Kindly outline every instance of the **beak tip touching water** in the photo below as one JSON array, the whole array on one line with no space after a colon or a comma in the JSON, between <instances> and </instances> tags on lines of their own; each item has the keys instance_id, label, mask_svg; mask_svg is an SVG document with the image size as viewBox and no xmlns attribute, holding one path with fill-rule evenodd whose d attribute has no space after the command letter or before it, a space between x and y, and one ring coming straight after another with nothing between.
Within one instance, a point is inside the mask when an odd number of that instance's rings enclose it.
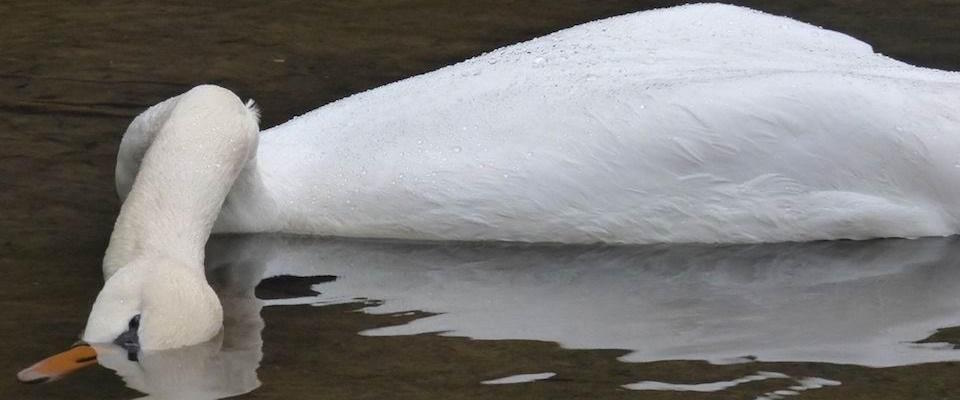
<instances>
[{"instance_id":1,"label":"beak tip touching water","mask_svg":"<svg viewBox=\"0 0 960 400\"><path fill-rule=\"evenodd\" d=\"M44 376L36 371L32 368L28 368L18 372L17 377L18 381L25 384L34 384L45 383L51 380L51 378L47 376Z\"/></svg>"}]
</instances>

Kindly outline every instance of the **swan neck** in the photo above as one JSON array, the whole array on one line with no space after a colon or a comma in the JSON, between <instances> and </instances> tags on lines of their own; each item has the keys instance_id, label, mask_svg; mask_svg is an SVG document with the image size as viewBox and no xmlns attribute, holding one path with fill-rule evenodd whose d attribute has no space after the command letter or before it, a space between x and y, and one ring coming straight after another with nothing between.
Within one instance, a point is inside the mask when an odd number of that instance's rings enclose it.
<instances>
[{"instance_id":1,"label":"swan neck","mask_svg":"<svg viewBox=\"0 0 960 400\"><path fill-rule=\"evenodd\" d=\"M139 255L160 255L176 259L197 268L202 273L205 245L225 198L242 170L255 153L258 131L256 117L233 93L225 90L197 90L205 87L198 87L181 96L157 131L144 154L137 173L117 219L104 262L104 272L107 277Z\"/></svg>"}]
</instances>

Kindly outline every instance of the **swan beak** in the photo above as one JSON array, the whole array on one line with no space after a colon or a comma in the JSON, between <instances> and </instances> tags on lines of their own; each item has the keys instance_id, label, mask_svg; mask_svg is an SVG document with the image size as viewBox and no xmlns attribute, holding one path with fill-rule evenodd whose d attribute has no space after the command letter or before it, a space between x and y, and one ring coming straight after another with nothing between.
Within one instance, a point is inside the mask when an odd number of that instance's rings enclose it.
<instances>
[{"instance_id":1,"label":"swan beak","mask_svg":"<svg viewBox=\"0 0 960 400\"><path fill-rule=\"evenodd\" d=\"M47 358L19 372L17 375L18 380L23 383L42 383L56 380L66 375L89 365L96 364L97 356L96 351L90 346L84 343L80 343L66 351Z\"/></svg>"}]
</instances>

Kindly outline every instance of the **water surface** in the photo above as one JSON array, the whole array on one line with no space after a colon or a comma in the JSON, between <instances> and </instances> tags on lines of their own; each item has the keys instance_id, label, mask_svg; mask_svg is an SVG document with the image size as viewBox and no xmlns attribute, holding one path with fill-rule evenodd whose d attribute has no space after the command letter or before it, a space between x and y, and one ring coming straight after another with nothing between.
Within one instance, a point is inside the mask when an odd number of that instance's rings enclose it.
<instances>
[{"instance_id":1,"label":"water surface","mask_svg":"<svg viewBox=\"0 0 960 400\"><path fill-rule=\"evenodd\" d=\"M208 246L207 274L224 304L225 331L209 342L183 349L142 353L135 362L117 345L97 346L100 365L114 371L129 387L162 399L216 399L254 391L262 384L290 396L309 398L314 393L338 388L355 397L395 387L414 396L439 393L499 396L516 390L527 395L571 392L620 397L641 394L680 398L696 395L763 397L821 393L874 393L884 388L883 375L899 369L902 377L938 365L949 374L960 357L952 336L931 337L938 329L960 321L960 242L956 239L846 241L760 245L582 246L389 242L267 235L234 235L213 238Z\"/></svg>"}]
</instances>

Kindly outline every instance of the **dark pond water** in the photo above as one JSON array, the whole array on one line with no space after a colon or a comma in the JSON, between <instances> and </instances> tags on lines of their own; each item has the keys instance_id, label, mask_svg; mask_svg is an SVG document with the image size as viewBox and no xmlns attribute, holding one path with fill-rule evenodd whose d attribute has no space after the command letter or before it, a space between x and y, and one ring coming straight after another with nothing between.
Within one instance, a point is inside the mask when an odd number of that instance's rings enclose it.
<instances>
[{"instance_id":1,"label":"dark pond water","mask_svg":"<svg viewBox=\"0 0 960 400\"><path fill-rule=\"evenodd\" d=\"M743 399L764 398L856 399L955 398L960 387L960 334L954 326L960 325L960 244L953 238L743 246L555 247L351 241L272 236L216 237L209 246L208 277L218 287L228 316L224 332L213 341L193 348L144 356L138 364L107 348L101 349L101 365L53 383L27 386L15 382L16 371L75 341L101 282L100 262L118 205L113 189L113 164L119 137L129 120L146 107L204 81L218 83L259 101L267 127L343 96L443 66L495 48L597 18L677 3L666 1L537 1L521 2L356 1L317 4L302 2L234 2L227 5L160 6L130 2L0 2L0 269L8 274L0 283L0 325L1 395L18 399L124 399L152 392L153 398L213 398L252 391L241 398L585 398ZM886 54L915 64L948 69L960 69L960 4L941 1L737 2L852 34Z\"/></svg>"}]
</instances>

